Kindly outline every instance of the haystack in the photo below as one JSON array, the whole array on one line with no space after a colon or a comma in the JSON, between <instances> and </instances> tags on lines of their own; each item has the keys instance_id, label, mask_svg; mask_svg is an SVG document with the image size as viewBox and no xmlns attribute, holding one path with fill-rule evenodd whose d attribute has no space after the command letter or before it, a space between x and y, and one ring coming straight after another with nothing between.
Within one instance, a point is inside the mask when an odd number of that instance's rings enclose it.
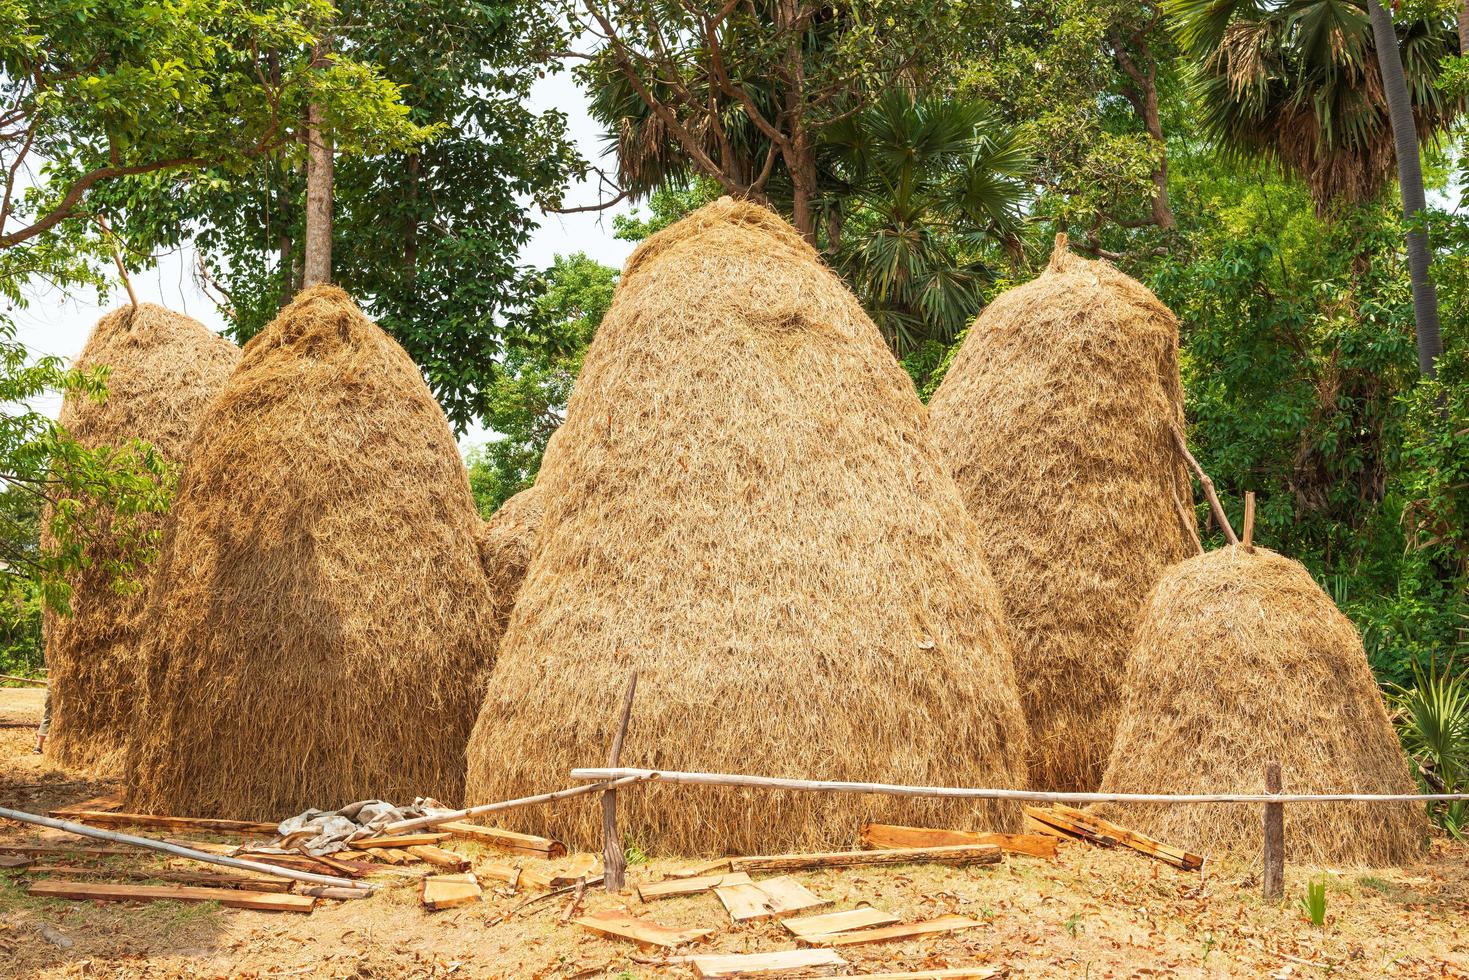
<instances>
[{"instance_id":1,"label":"haystack","mask_svg":"<svg viewBox=\"0 0 1469 980\"><path fill-rule=\"evenodd\" d=\"M500 617L496 632L503 632L528 567L543 520L543 499L537 485L533 485L505 501L480 528L477 541L481 562Z\"/></svg>"},{"instance_id":2,"label":"haystack","mask_svg":"<svg viewBox=\"0 0 1469 980\"><path fill-rule=\"evenodd\" d=\"M99 320L74 366L87 371L108 366L106 401L72 393L64 400L58 420L81 445L93 449L104 447L123 448L135 440L144 440L169 462L180 463L207 401L219 390L239 359L239 349L194 319L151 304L116 309ZM120 591L106 567L120 546L106 536L91 546L88 566L72 576L71 616L44 614L44 629L53 725L47 749L58 762L111 775L119 771L135 712L140 634L152 567L137 568L127 591ZM165 517L145 514L137 519L138 530L151 534L161 528Z\"/></svg>"},{"instance_id":3,"label":"haystack","mask_svg":"<svg viewBox=\"0 0 1469 980\"><path fill-rule=\"evenodd\" d=\"M858 303L787 223L760 207L723 198L649 239L630 259L537 479L546 510L541 536L511 617L469 749L469 801L509 798L564 785L570 767L603 762L629 672L641 673L622 759L624 764L798 777L1017 787L1023 778L1026 737L997 601L974 526L926 435L923 405ZM661 853L721 853L849 844L864 820L1002 829L1017 826L1011 806L819 794L777 794L648 786L624 793L619 805L629 835ZM581 846L601 846L597 810L580 802L557 811L516 814L525 826Z\"/></svg>"},{"instance_id":4,"label":"haystack","mask_svg":"<svg viewBox=\"0 0 1469 980\"><path fill-rule=\"evenodd\" d=\"M208 409L185 467L158 571L147 650L148 701L128 758L130 805L148 811L263 820L373 797L409 802L418 794L456 801L463 791L463 749L482 697L484 672L492 660L496 612L475 547L478 519L464 467L444 416L411 359L336 287L307 289L244 348L240 366Z\"/></svg>"},{"instance_id":5,"label":"haystack","mask_svg":"<svg viewBox=\"0 0 1469 980\"><path fill-rule=\"evenodd\" d=\"M1171 427L1183 425L1176 319L1146 288L1110 265L1070 255L1062 239L1040 278L1000 295L980 314L930 405L931 432L975 518L1003 600L1033 751L1030 779L1037 790L1090 791L1099 783L1115 731L1118 684L1142 601L1164 568L1197 550L1180 517L1181 501L1190 500L1190 484L1172 442Z\"/></svg>"},{"instance_id":6,"label":"haystack","mask_svg":"<svg viewBox=\"0 0 1469 980\"><path fill-rule=\"evenodd\" d=\"M1268 761L1280 761L1286 793L1410 793L1417 792L1355 629L1301 564L1261 548L1226 547L1168 568L1150 597L1126 671L1117 738L1102 785L1103 792L1195 793L1264 791L1264 769ZM1419 849L1427 828L1422 804L1336 803L1285 805L1286 859L1303 863L1391 865L1409 861ZM1104 814L1134 828L1197 852L1258 857L1262 838L1260 808L1240 805L1108 805Z\"/></svg>"}]
</instances>

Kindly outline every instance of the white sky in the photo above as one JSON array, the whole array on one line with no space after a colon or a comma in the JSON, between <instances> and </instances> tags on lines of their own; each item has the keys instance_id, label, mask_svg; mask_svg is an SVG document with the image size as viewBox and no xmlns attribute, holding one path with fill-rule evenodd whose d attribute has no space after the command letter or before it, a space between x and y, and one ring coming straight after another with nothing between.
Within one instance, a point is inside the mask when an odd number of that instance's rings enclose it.
<instances>
[{"instance_id":1,"label":"white sky","mask_svg":"<svg viewBox=\"0 0 1469 980\"><path fill-rule=\"evenodd\" d=\"M17 312L18 340L37 355L55 355L70 361L81 351L95 322L107 310L127 301L119 283L104 307L91 289L68 295L47 287L29 290L30 308ZM625 202L607 211L562 215L540 215L541 227L521 254L521 262L538 268L550 265L556 255L583 251L596 260L620 269L633 244L612 238L611 216L631 211ZM224 321L209 299L198 290L193 274L195 253L188 247L161 257L156 268L131 273L139 300L153 302L192 316L214 329L221 329ZM584 157L595 161L602 148L598 129L587 114L586 99L565 72L538 80L532 92L532 104L537 110L555 107L567 112L571 134ZM596 203L598 190L594 181L571 189L566 202L568 206ZM476 426L460 440L464 448L487 441L489 434ZM60 397L51 395L32 406L54 416L60 407Z\"/></svg>"}]
</instances>

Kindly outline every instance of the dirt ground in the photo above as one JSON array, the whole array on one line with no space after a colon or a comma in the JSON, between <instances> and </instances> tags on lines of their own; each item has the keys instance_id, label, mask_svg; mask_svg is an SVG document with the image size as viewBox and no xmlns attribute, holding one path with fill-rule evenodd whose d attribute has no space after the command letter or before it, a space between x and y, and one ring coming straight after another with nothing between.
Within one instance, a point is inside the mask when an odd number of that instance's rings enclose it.
<instances>
[{"instance_id":1,"label":"dirt ground","mask_svg":"<svg viewBox=\"0 0 1469 980\"><path fill-rule=\"evenodd\" d=\"M1469 977L1469 848L1440 840L1422 864L1393 870L1287 868L1287 898L1279 905L1263 903L1250 868L1206 865L1204 873L1181 872L1139 854L1065 843L1056 862L1009 855L1001 865L966 869L919 866L801 873L795 877L838 910L866 902L911 921L954 912L982 921L984 927L907 942L874 944L842 950L850 973L990 966L1012 977ZM0 978L207 978L692 978L690 966L619 940L601 938L564 919L568 896L516 909L528 896L488 882L483 904L431 914L421 909L412 880L383 878L384 889L368 901L320 902L311 915L254 912L175 903L130 905L32 899L24 889L40 876L0 869ZM0 688L0 804L39 813L112 791L116 785L62 769L29 752L41 705L40 692ZM585 910L626 906L670 926L719 928L713 938L677 952L769 952L794 946L782 926L769 921L734 928L712 894L640 904L599 891L586 896ZM1306 880L1326 876L1329 920L1322 930L1305 921L1298 902ZM0 842L75 839L0 821ZM698 862L657 859L629 870L634 883ZM474 859L550 867L455 841L451 846ZM102 859L119 868L162 868L166 862L142 855Z\"/></svg>"}]
</instances>

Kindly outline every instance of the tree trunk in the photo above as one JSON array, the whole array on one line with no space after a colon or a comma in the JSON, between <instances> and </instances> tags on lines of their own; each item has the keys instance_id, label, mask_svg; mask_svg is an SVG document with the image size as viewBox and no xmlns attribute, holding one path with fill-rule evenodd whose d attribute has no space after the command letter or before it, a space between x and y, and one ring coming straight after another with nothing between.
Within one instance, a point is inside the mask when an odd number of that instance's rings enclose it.
<instances>
[{"instance_id":1,"label":"tree trunk","mask_svg":"<svg viewBox=\"0 0 1469 980\"><path fill-rule=\"evenodd\" d=\"M1463 0L1459 6L1457 19L1458 35L1461 55L1469 53L1469 0Z\"/></svg>"},{"instance_id":2,"label":"tree trunk","mask_svg":"<svg viewBox=\"0 0 1469 980\"><path fill-rule=\"evenodd\" d=\"M1159 144L1159 157L1152 174L1154 190L1151 206L1152 223L1161 229L1168 230L1176 227L1176 219L1172 210L1168 192L1168 166L1166 146L1158 105L1157 74L1156 62L1141 33L1134 36L1134 41L1141 51L1146 70L1128 53L1121 32L1114 29L1109 36L1115 62L1128 77L1130 84L1123 93L1141 118L1148 134Z\"/></svg>"},{"instance_id":3,"label":"tree trunk","mask_svg":"<svg viewBox=\"0 0 1469 980\"><path fill-rule=\"evenodd\" d=\"M1412 223L1425 209L1425 195L1421 169L1418 139L1398 43L1391 17L1378 0L1366 0L1394 138L1404 218ZM1436 361L1442 350L1436 292L1429 273L1431 257L1426 230L1410 230L1406 238L1414 311L1418 359L1421 375L1432 379L1436 374Z\"/></svg>"},{"instance_id":4,"label":"tree trunk","mask_svg":"<svg viewBox=\"0 0 1469 980\"><path fill-rule=\"evenodd\" d=\"M325 131L320 105L313 101L306 108L306 135L308 150L303 285L308 286L332 282L332 237L333 153L330 134ZM312 67L318 69L325 67L331 44L330 35L324 35L314 49Z\"/></svg>"}]
</instances>

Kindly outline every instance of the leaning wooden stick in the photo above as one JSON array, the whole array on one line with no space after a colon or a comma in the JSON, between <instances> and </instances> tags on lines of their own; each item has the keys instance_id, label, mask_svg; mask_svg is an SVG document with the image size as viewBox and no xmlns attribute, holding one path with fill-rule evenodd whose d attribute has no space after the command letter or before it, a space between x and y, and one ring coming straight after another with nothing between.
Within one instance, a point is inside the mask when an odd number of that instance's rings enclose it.
<instances>
[{"instance_id":1,"label":"leaning wooden stick","mask_svg":"<svg viewBox=\"0 0 1469 980\"><path fill-rule=\"evenodd\" d=\"M1179 497L1176 488L1174 494L1174 500L1183 527L1199 554L1203 554L1205 550L1198 532L1195 513L1192 508L1184 503Z\"/></svg>"},{"instance_id":2,"label":"leaning wooden stick","mask_svg":"<svg viewBox=\"0 0 1469 980\"><path fill-rule=\"evenodd\" d=\"M602 794L604 841L604 884L607 892L620 893L625 887L626 858L616 824L616 788L610 788ZM632 671L622 705L619 723L609 750L608 767L619 766L621 751L630 718L630 714L637 685L637 671Z\"/></svg>"},{"instance_id":3,"label":"leaning wooden stick","mask_svg":"<svg viewBox=\"0 0 1469 980\"><path fill-rule=\"evenodd\" d=\"M1245 493L1245 503L1242 544L1246 552L1254 553L1253 542L1255 518L1255 494L1252 490Z\"/></svg>"},{"instance_id":4,"label":"leaning wooden stick","mask_svg":"<svg viewBox=\"0 0 1469 980\"><path fill-rule=\"evenodd\" d=\"M1348 793L1326 794L1172 794L1051 792L994 788L940 787L877 783L813 780L734 774L640 769L626 767L572 769L571 779L606 781L631 777L654 778L663 783L727 786L818 792L850 792L919 797L988 799L1061 803L1123 802L1128 803L1235 803L1389 802L1469 800L1469 794L1362 794Z\"/></svg>"},{"instance_id":5,"label":"leaning wooden stick","mask_svg":"<svg viewBox=\"0 0 1469 980\"><path fill-rule=\"evenodd\" d=\"M316 874L243 859L208 853L165 841L100 829L73 822L0 807L0 818L46 827L89 838L127 844L201 862L229 867L320 885L370 891L376 889L375 885L338 877Z\"/></svg>"},{"instance_id":6,"label":"leaning wooden stick","mask_svg":"<svg viewBox=\"0 0 1469 980\"><path fill-rule=\"evenodd\" d=\"M0 674L0 680L31 684L41 686L49 686L46 680L23 677L5 674Z\"/></svg>"},{"instance_id":7,"label":"leaning wooden stick","mask_svg":"<svg viewBox=\"0 0 1469 980\"><path fill-rule=\"evenodd\" d=\"M1175 426L1171 430L1176 446L1200 482L1210 506L1213 515L1230 544L1236 545L1240 543L1225 513L1217 495L1213 482L1189 450L1183 433Z\"/></svg>"},{"instance_id":8,"label":"leaning wooden stick","mask_svg":"<svg viewBox=\"0 0 1469 980\"><path fill-rule=\"evenodd\" d=\"M604 791L655 777L638 775L620 777L595 784L575 787L522 798L471 807L424 817L403 820L386 826L381 834L397 834L524 806L555 802L560 800Z\"/></svg>"}]
</instances>

